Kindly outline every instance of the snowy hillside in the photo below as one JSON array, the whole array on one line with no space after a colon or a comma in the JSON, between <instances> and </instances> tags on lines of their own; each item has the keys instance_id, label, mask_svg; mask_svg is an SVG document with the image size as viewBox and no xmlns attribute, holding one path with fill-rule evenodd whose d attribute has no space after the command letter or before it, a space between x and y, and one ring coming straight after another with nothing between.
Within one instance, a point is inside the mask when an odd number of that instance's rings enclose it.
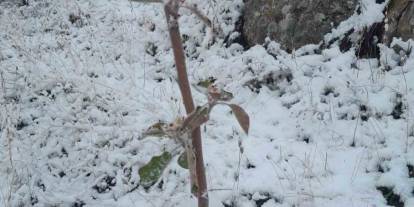
<instances>
[{"instance_id":1,"label":"snowy hillside","mask_svg":"<svg viewBox=\"0 0 414 207\"><path fill-rule=\"evenodd\" d=\"M191 195L187 170L180 167L175 156L158 182L149 188L140 185L139 169L154 156L180 147L173 140L154 137L140 140L142 132L157 121L171 121L185 113L177 83L173 57L162 5L133 3L126 0L36 0L25 6L0 0L0 206L11 207L102 207L173 207L196 206L197 199ZM188 73L196 103L201 105L207 100L197 83L212 78L235 96L233 102L242 106L250 116L251 127L249 135L245 135L228 108L219 106L213 110L210 121L202 129L204 154L211 207L349 207L414 206L414 54L412 50L414 40L404 41L395 38L391 47L380 45L380 58L364 59L357 57L355 47L341 52L338 41L327 47L309 45L290 53L281 49L279 44L272 41L245 50L241 44L232 42L238 34L234 32L243 7L243 0L194 0L209 18L221 26L225 35L212 44L206 28L194 15L183 10L180 22L187 58ZM362 12L349 18L324 38L331 40L344 35L350 28L360 31L366 26L382 20L385 3L377 4L375 0L362 0Z\"/></svg>"}]
</instances>

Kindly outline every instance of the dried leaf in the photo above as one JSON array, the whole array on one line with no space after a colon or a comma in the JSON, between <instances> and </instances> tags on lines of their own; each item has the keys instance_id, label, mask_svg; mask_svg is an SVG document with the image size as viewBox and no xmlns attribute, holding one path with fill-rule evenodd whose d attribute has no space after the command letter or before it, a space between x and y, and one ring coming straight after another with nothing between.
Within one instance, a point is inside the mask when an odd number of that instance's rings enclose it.
<instances>
[{"instance_id":1,"label":"dried leaf","mask_svg":"<svg viewBox=\"0 0 414 207\"><path fill-rule=\"evenodd\" d=\"M191 113L185 118L182 124L183 129L188 129L191 131L200 126L209 120L209 114L210 110L209 105L204 105L206 106L198 107Z\"/></svg>"},{"instance_id":2,"label":"dried leaf","mask_svg":"<svg viewBox=\"0 0 414 207\"><path fill-rule=\"evenodd\" d=\"M150 161L144 166L139 169L140 180L140 184L145 187L149 187L156 183L160 177L161 177L162 173L172 159L172 155L168 152L164 152L164 153L158 156L156 156L152 157Z\"/></svg>"},{"instance_id":3,"label":"dried leaf","mask_svg":"<svg viewBox=\"0 0 414 207\"><path fill-rule=\"evenodd\" d=\"M248 114L246 113L244 109L237 105L233 104L228 104L228 105L232 110L236 117L240 125L246 134L248 134L249 129L250 125L250 122Z\"/></svg>"},{"instance_id":4,"label":"dried leaf","mask_svg":"<svg viewBox=\"0 0 414 207\"><path fill-rule=\"evenodd\" d=\"M168 125L164 122L160 122L162 121L158 122L149 127L143 134L145 135L143 136L154 136L161 137L166 135L164 128Z\"/></svg>"},{"instance_id":5,"label":"dried leaf","mask_svg":"<svg viewBox=\"0 0 414 207\"><path fill-rule=\"evenodd\" d=\"M173 138L177 136L180 131L181 130L184 119L185 118L179 117L173 122L167 124L167 123L161 121L150 126L143 134L143 136L144 138L148 136L165 137Z\"/></svg>"},{"instance_id":6,"label":"dried leaf","mask_svg":"<svg viewBox=\"0 0 414 207\"><path fill-rule=\"evenodd\" d=\"M213 84L209 86L208 87L208 97L210 102L221 101L229 101L233 98L233 94L221 88L219 88L215 85Z\"/></svg>"},{"instance_id":7,"label":"dried leaf","mask_svg":"<svg viewBox=\"0 0 414 207\"><path fill-rule=\"evenodd\" d=\"M232 93L227 91L215 84L216 79L211 77L208 79L199 81L195 87L195 89L202 93L207 95L210 104L218 101L230 101L234 97Z\"/></svg>"}]
</instances>

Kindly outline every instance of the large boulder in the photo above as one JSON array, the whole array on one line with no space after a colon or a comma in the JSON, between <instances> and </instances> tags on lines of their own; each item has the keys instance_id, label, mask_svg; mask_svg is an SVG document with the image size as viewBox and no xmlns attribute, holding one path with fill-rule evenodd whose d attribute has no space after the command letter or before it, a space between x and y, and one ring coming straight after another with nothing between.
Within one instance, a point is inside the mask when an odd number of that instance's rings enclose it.
<instances>
[{"instance_id":1,"label":"large boulder","mask_svg":"<svg viewBox=\"0 0 414 207\"><path fill-rule=\"evenodd\" d=\"M245 5L243 33L249 46L263 43L266 37L268 37L279 42L286 49L291 50L307 44L316 44L323 40L323 36L342 21L346 19L353 14L358 4L358 0L246 0Z\"/></svg>"},{"instance_id":2,"label":"large boulder","mask_svg":"<svg viewBox=\"0 0 414 207\"><path fill-rule=\"evenodd\" d=\"M410 39L410 38L414 39L414 0L391 0L388 6L387 11L387 24L385 36L386 43L391 43L393 37L400 37L404 40Z\"/></svg>"}]
</instances>

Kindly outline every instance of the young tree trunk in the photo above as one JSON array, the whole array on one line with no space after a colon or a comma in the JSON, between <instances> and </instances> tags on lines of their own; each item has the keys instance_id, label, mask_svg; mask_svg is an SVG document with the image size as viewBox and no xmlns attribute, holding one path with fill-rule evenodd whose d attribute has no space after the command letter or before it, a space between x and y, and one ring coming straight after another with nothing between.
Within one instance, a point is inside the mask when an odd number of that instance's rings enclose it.
<instances>
[{"instance_id":1,"label":"young tree trunk","mask_svg":"<svg viewBox=\"0 0 414 207\"><path fill-rule=\"evenodd\" d=\"M178 12L179 5L178 4L178 0L171 0L169 3L165 4L164 9L167 21L170 37L174 55L175 61L178 77L178 82L187 114L191 113L195 108L188 79L186 68L185 58L180 32L178 22L179 17ZM198 207L208 207L208 196L206 178L203 158L202 147L201 134L199 126L192 133L192 142L194 149L195 156L196 180L191 176L192 192L196 191L196 193L198 200Z\"/></svg>"}]
</instances>

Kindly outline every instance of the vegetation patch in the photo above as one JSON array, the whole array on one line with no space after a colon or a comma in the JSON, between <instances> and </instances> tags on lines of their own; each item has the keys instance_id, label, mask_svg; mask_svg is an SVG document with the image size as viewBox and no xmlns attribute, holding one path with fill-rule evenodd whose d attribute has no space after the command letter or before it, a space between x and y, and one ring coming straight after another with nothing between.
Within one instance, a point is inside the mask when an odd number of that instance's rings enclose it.
<instances>
[{"instance_id":1,"label":"vegetation patch","mask_svg":"<svg viewBox=\"0 0 414 207\"><path fill-rule=\"evenodd\" d=\"M394 193L392 187L383 186L379 186L378 185L377 190L380 191L387 202L387 205L397 207L404 207L404 203L401 199L400 195Z\"/></svg>"}]
</instances>

